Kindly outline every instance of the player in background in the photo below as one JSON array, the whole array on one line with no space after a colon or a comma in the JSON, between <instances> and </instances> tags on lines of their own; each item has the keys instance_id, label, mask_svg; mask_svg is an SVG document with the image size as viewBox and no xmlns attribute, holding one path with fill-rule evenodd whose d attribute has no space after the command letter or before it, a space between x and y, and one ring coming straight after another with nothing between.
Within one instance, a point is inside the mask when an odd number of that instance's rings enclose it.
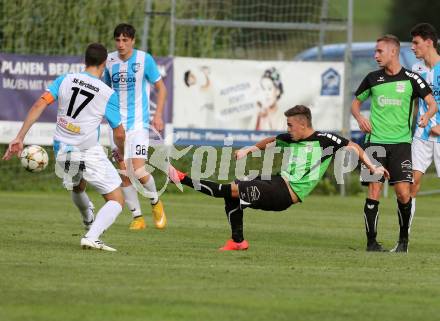
<instances>
[{"instance_id":1,"label":"player in background","mask_svg":"<svg viewBox=\"0 0 440 321\"><path fill-rule=\"evenodd\" d=\"M396 36L386 35L377 40L375 52L375 59L381 69L369 73L364 79L355 93L355 97L352 103L352 113L358 123L360 129L366 133L366 146L378 150L377 159L390 173L389 184L394 186L397 199L397 211L400 229L398 242L392 252L408 252L409 231L411 216L411 204L410 185L413 179L412 170L411 147L412 136L413 100L417 98L422 98L428 106L428 110L419 118L419 127L426 127L430 118L437 112L437 105L428 84L418 75L402 67L399 61L400 42ZM361 169L362 183L368 185L368 196L365 201L364 210L365 225L367 238L367 251L384 251L381 245L376 241L379 205L379 201L384 179L378 180L370 180L363 177ZM363 117L360 112L361 104L371 96L371 107L370 120Z\"/></svg>"},{"instance_id":2,"label":"player in background","mask_svg":"<svg viewBox=\"0 0 440 321\"><path fill-rule=\"evenodd\" d=\"M413 174L414 178L414 182L411 186L412 208L412 213L411 222L415 213L416 203L416 196L421 186L422 177L433 161L435 165L438 177L440 177L440 110L429 121L428 125L424 127L419 126L420 118L429 110L425 100L419 99L418 104L417 121L412 144ZM424 63L416 63L411 69L423 77L432 89L435 100L439 105L440 99L440 56L437 51L438 36L436 30L431 24L425 23L420 23L413 27L410 33L412 38L412 49L417 59L422 59Z\"/></svg>"},{"instance_id":3,"label":"player in background","mask_svg":"<svg viewBox=\"0 0 440 321\"><path fill-rule=\"evenodd\" d=\"M135 176L148 192L152 207L153 217L156 227L162 230L166 225L166 218L162 202L159 199L154 179L145 169L145 162L148 157L150 117L150 105L149 96L151 83L157 91L157 107L151 125L158 131L162 131L164 127L162 117L167 91L154 60L148 53L135 49L135 28L128 24L119 24L114 31L114 38L117 51L109 54L104 75L104 81L118 93L121 110L122 124L126 132L125 164L115 148L113 155L121 170L127 171L127 163L135 173ZM127 206L132 213L133 219L129 228L133 230L145 229L146 224L141 212L141 208L136 189L126 175L121 175L122 181L122 189Z\"/></svg>"},{"instance_id":4,"label":"player in background","mask_svg":"<svg viewBox=\"0 0 440 321\"><path fill-rule=\"evenodd\" d=\"M337 150L346 146L355 152L371 171L375 175L388 177L388 172L381 166L374 166L363 151L357 144L337 135L315 131L312 127L312 118L310 109L302 105L298 105L284 112L287 119L287 133L281 134L275 137L269 137L252 146L236 151L236 159L244 158L248 153L259 150L263 150L274 145L280 147L290 154L289 158L289 164L282 170L280 174L271 176L270 180L265 180L259 177L253 180L236 180L230 184L220 184L206 180L195 181L185 174L172 167L169 174L171 181L181 183L210 196L220 198L224 198L226 215L232 231L232 238L219 250L246 250L250 246L243 236L243 210L247 207L269 211L283 211L293 204L304 201L305 197L314 189L326 171Z\"/></svg>"},{"instance_id":5,"label":"player in background","mask_svg":"<svg viewBox=\"0 0 440 321\"><path fill-rule=\"evenodd\" d=\"M23 142L28 131L38 119L47 106L58 100L57 123L54 138L54 151L58 168L65 171L63 183L66 187L73 186L72 194L72 200L79 210L88 231L82 239L80 243L83 248L90 248L111 251L117 251L99 240L100 235L111 226L121 211L124 203L123 195L120 187L121 179L99 143L99 127L103 117L108 121L113 130L113 138L119 149L123 154L125 133L121 123L119 104L116 93L102 82L100 78L104 70L107 57L107 50L103 45L94 43L88 46L85 53L85 60L86 68L84 72L63 75L54 80L47 90L32 106L17 136L9 145L3 159L8 161L14 154L19 155L23 148ZM102 195L106 202L94 218L90 200L85 191L87 181Z\"/></svg>"}]
</instances>

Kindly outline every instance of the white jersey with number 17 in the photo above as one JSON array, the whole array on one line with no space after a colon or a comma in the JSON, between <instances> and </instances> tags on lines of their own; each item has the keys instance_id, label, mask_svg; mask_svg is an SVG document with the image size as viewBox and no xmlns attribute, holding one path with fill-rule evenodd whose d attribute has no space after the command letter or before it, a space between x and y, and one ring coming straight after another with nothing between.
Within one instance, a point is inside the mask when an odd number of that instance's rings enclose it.
<instances>
[{"instance_id":1,"label":"white jersey with number 17","mask_svg":"<svg viewBox=\"0 0 440 321\"><path fill-rule=\"evenodd\" d=\"M58 99L57 124L54 137L54 144L55 152L57 144L61 143L79 148L80 150L87 149L98 144L100 123L104 117L107 120L112 128L118 127L121 123L119 103L116 93L98 78L86 72L67 74L59 77L47 88L47 92L42 98L50 103Z\"/></svg>"}]
</instances>

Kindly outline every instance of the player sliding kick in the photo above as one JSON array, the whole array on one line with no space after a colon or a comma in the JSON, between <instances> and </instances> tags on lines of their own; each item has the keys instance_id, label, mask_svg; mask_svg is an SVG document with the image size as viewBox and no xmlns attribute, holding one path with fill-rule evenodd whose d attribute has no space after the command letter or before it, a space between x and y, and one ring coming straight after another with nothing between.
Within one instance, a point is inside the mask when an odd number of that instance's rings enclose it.
<instances>
[{"instance_id":1,"label":"player sliding kick","mask_svg":"<svg viewBox=\"0 0 440 321\"><path fill-rule=\"evenodd\" d=\"M250 181L236 180L229 184L220 184L206 180L195 181L185 174L171 167L169 175L172 181L181 183L210 196L218 198L224 198L226 215L232 231L232 237L220 250L226 251L233 250L247 250L249 246L243 235L243 210L248 207L268 211L282 211L294 204L302 201L315 187L326 171L337 150L346 146L355 152L370 170L373 175L389 177L389 173L381 166L376 167L357 144L337 135L315 131L312 127L310 110L307 106L298 105L286 111L288 132L277 136L264 139L253 146L242 149L236 152L235 157L239 159L243 158L249 153L275 145L284 149L291 153L288 166L278 175L274 175L268 180L264 180L260 177Z\"/></svg>"}]
</instances>

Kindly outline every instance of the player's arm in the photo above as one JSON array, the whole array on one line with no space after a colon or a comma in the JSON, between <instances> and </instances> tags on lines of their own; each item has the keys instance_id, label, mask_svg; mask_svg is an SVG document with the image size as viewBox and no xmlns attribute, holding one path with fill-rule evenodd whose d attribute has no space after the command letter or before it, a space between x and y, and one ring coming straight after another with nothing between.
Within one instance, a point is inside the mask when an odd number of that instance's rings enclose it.
<instances>
[{"instance_id":1,"label":"player's arm","mask_svg":"<svg viewBox=\"0 0 440 321\"><path fill-rule=\"evenodd\" d=\"M38 120L42 113L49 104L48 100L51 101L50 93L45 93L43 96L37 99L30 109L22 125L22 126L15 139L11 141L2 159L4 160L8 160L14 155L19 155L23 149L23 142L26 135L34 123Z\"/></svg>"},{"instance_id":2,"label":"player's arm","mask_svg":"<svg viewBox=\"0 0 440 321\"><path fill-rule=\"evenodd\" d=\"M120 107L119 100L116 93L113 92L108 101L105 110L104 116L107 121L112 129L113 133L113 139L118 149L114 158L119 162L123 160L125 137L125 131L122 125L120 111Z\"/></svg>"},{"instance_id":3,"label":"player's arm","mask_svg":"<svg viewBox=\"0 0 440 321\"><path fill-rule=\"evenodd\" d=\"M254 145L245 147L239 150L235 151L235 158L238 160L243 158L248 154L258 150L263 150L267 148L268 146L272 146L275 144L276 138L277 137L268 137L258 142Z\"/></svg>"},{"instance_id":4,"label":"player's arm","mask_svg":"<svg viewBox=\"0 0 440 321\"><path fill-rule=\"evenodd\" d=\"M124 151L125 135L125 131L121 123L120 125L115 128L112 129L113 133L113 139L115 143L116 147L117 145L119 155L123 158Z\"/></svg>"},{"instance_id":5,"label":"player's arm","mask_svg":"<svg viewBox=\"0 0 440 321\"><path fill-rule=\"evenodd\" d=\"M106 67L103 74L102 81L110 87L112 87L111 76L110 78L110 73L107 67Z\"/></svg>"},{"instance_id":6,"label":"player's arm","mask_svg":"<svg viewBox=\"0 0 440 321\"><path fill-rule=\"evenodd\" d=\"M163 119L163 112L167 95L167 90L159 72L157 65L155 61L151 55L146 54L144 64L145 76L148 81L153 84L157 92L156 109L152 122L153 127L158 131L162 131L164 126Z\"/></svg>"},{"instance_id":7,"label":"player's arm","mask_svg":"<svg viewBox=\"0 0 440 321\"><path fill-rule=\"evenodd\" d=\"M371 125L368 119L364 117L361 113L361 106L364 101L368 99L371 94L370 85L369 86L368 76L363 79L363 80L358 88L355 93L355 97L352 102L351 109L352 114L358 123L359 127L363 133L371 133Z\"/></svg>"},{"instance_id":8,"label":"player's arm","mask_svg":"<svg viewBox=\"0 0 440 321\"><path fill-rule=\"evenodd\" d=\"M354 98L352 102L351 110L352 114L358 123L360 130L365 133L370 133L371 131L371 125L368 119L364 117L361 113L361 109L362 101L361 101L356 98Z\"/></svg>"},{"instance_id":9,"label":"player's arm","mask_svg":"<svg viewBox=\"0 0 440 321\"><path fill-rule=\"evenodd\" d=\"M435 125L437 126L433 126L430 131L430 134L436 136L440 136L440 125Z\"/></svg>"},{"instance_id":10,"label":"player's arm","mask_svg":"<svg viewBox=\"0 0 440 321\"><path fill-rule=\"evenodd\" d=\"M163 112L167 95L167 90L165 85L162 79L159 79L154 85L157 92L157 94L156 109L154 117L152 121L152 124L156 130L161 131L162 131L164 126L163 119Z\"/></svg>"},{"instance_id":11,"label":"player's arm","mask_svg":"<svg viewBox=\"0 0 440 321\"><path fill-rule=\"evenodd\" d=\"M425 96L424 100L429 108L425 114L421 115L419 122L419 126L423 128L427 126L429 119L433 117L437 112L438 111L438 107L436 102L432 94L429 94Z\"/></svg>"},{"instance_id":12,"label":"player's arm","mask_svg":"<svg viewBox=\"0 0 440 321\"><path fill-rule=\"evenodd\" d=\"M414 99L413 108L413 120L415 121L417 118L417 116L419 108L419 101L417 98L415 101Z\"/></svg>"},{"instance_id":13,"label":"player's arm","mask_svg":"<svg viewBox=\"0 0 440 321\"><path fill-rule=\"evenodd\" d=\"M432 91L429 85L424 78L419 75L414 73L412 77L410 78L413 90L415 96L421 98L427 103L428 109L419 119L418 126L423 128L427 126L431 117L433 117L438 110L437 104L433 96Z\"/></svg>"},{"instance_id":14,"label":"player's arm","mask_svg":"<svg viewBox=\"0 0 440 321\"><path fill-rule=\"evenodd\" d=\"M385 179L389 179L389 172L381 165L378 166L374 165L368 156L362 148L357 144L351 141L347 144L347 148L355 152L359 158L366 166L370 171L372 174L379 175L383 175Z\"/></svg>"}]
</instances>

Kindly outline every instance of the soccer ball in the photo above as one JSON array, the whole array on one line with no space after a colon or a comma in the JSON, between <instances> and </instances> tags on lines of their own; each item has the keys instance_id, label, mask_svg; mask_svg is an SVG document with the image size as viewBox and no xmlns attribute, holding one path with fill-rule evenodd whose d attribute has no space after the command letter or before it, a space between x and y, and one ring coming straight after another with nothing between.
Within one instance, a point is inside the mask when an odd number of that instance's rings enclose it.
<instances>
[{"instance_id":1,"label":"soccer ball","mask_svg":"<svg viewBox=\"0 0 440 321\"><path fill-rule=\"evenodd\" d=\"M24 168L28 171L33 172L39 172L46 168L48 164L49 158L48 160L48 155L44 148L40 146L36 145L30 145L25 147L22 152L20 156L21 163Z\"/></svg>"}]
</instances>

